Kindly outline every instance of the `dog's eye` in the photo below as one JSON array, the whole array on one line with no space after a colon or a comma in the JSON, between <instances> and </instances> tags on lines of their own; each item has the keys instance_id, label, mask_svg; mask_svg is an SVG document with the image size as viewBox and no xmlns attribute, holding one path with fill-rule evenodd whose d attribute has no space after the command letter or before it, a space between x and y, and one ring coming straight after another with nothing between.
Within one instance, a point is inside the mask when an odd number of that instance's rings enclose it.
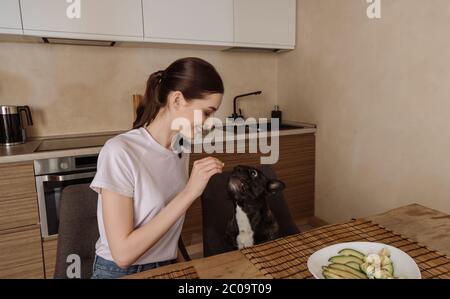
<instances>
[{"instance_id":1,"label":"dog's eye","mask_svg":"<svg viewBox=\"0 0 450 299\"><path fill-rule=\"evenodd\" d=\"M252 170L251 173L251 174L253 177L257 177L258 175L257 171L256 170Z\"/></svg>"}]
</instances>

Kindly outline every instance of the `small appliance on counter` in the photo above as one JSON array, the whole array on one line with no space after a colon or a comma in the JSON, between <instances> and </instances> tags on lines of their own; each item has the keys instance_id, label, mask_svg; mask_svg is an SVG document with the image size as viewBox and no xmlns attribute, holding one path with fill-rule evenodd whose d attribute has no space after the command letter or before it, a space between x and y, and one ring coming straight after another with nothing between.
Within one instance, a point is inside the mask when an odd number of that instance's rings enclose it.
<instances>
[{"instance_id":1,"label":"small appliance on counter","mask_svg":"<svg viewBox=\"0 0 450 299\"><path fill-rule=\"evenodd\" d=\"M274 108L274 110L272 110L271 114L271 118L274 119L278 119L279 121L279 125L283 124L282 123L282 113L279 109L279 107L277 104Z\"/></svg>"},{"instance_id":2,"label":"small appliance on counter","mask_svg":"<svg viewBox=\"0 0 450 299\"><path fill-rule=\"evenodd\" d=\"M27 138L25 128L24 121L22 118L22 112L25 112L26 117L28 126L33 125L31 113L29 106L18 106L0 105L0 145L7 146L25 143Z\"/></svg>"}]
</instances>

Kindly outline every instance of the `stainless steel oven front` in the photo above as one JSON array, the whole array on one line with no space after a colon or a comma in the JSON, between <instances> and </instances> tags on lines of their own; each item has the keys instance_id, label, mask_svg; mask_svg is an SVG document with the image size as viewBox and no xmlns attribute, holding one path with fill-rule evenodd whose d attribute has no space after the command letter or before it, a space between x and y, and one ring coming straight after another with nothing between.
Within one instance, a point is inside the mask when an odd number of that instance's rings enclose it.
<instances>
[{"instance_id":1,"label":"stainless steel oven front","mask_svg":"<svg viewBox=\"0 0 450 299\"><path fill-rule=\"evenodd\" d=\"M35 177L36 185L38 196L39 213L41 226L41 231L42 237L47 237L57 235L60 220L59 215L59 210L62 192L65 187L72 185L90 183L95 177L98 155L91 155L43 159L34 161Z\"/></svg>"}]
</instances>

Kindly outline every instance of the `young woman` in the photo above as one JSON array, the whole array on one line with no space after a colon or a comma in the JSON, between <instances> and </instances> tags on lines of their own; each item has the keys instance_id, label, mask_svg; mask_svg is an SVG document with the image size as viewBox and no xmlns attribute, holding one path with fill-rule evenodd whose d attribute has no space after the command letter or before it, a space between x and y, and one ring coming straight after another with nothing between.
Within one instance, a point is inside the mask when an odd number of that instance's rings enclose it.
<instances>
[{"instance_id":1,"label":"young woman","mask_svg":"<svg viewBox=\"0 0 450 299\"><path fill-rule=\"evenodd\" d=\"M116 278L171 263L177 258L179 239L186 211L202 193L210 177L222 171L223 163L215 158L209 157L194 162L190 177L188 178L188 156L184 154L179 155L171 149L171 143L180 132L172 130L172 123L175 119L184 118L191 122L190 135L194 132L194 110L200 110L203 114L203 121L215 112L221 103L224 89L221 77L212 65L200 58L183 58L172 63L166 70L153 73L149 77L143 102L138 109L137 117L132 130L108 140L100 152L96 175L90 187L99 193L98 208L98 220L100 237L96 245L96 253L92 278Z\"/></svg>"}]
</instances>

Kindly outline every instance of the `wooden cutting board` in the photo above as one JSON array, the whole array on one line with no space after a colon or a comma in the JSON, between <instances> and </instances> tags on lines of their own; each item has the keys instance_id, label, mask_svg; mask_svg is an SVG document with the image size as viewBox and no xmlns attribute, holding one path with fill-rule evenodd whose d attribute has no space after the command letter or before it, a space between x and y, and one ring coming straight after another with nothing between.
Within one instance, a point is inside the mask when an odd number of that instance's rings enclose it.
<instances>
[{"instance_id":1,"label":"wooden cutting board","mask_svg":"<svg viewBox=\"0 0 450 299\"><path fill-rule=\"evenodd\" d=\"M134 94L132 98L133 100L133 123L136 118L136 112L138 107L142 100L142 95L136 94L135 95Z\"/></svg>"}]
</instances>

